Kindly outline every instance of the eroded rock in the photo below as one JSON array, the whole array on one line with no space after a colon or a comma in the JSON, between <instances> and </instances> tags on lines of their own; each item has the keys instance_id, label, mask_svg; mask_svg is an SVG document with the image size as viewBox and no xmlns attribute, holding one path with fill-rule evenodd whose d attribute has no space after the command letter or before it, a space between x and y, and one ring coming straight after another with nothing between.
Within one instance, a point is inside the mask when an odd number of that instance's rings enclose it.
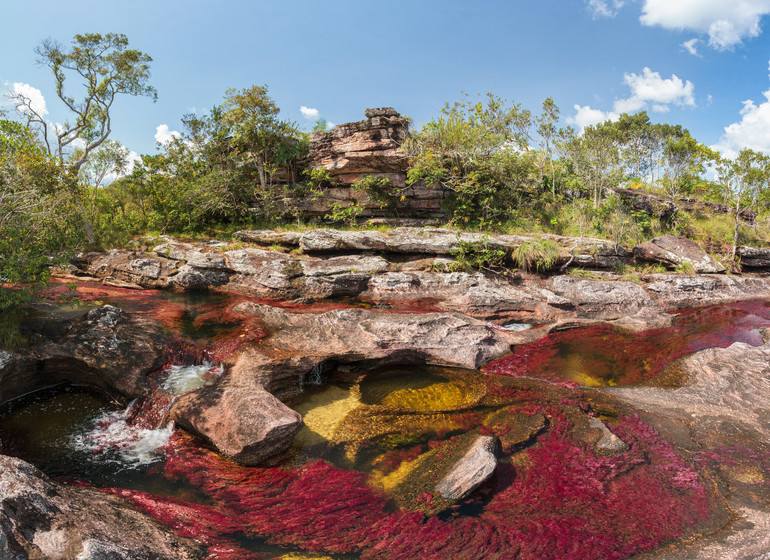
<instances>
[{"instance_id":1,"label":"eroded rock","mask_svg":"<svg viewBox=\"0 0 770 560\"><path fill-rule=\"evenodd\" d=\"M497 465L496 452L500 444L494 436L479 436L471 445L469 449L441 480L434 489L444 498L452 500L460 500L467 497L493 474Z\"/></svg>"},{"instance_id":2,"label":"eroded rock","mask_svg":"<svg viewBox=\"0 0 770 560\"><path fill-rule=\"evenodd\" d=\"M229 380L188 393L175 402L171 410L171 418L185 429L202 437L213 444L220 453L243 465L255 465L287 449L302 426L301 415L292 410L255 382L247 383L241 378L235 381Z\"/></svg>"},{"instance_id":3,"label":"eroded rock","mask_svg":"<svg viewBox=\"0 0 770 560\"><path fill-rule=\"evenodd\" d=\"M649 261L658 262L670 268L674 268L681 265L687 264L691 265L696 273L721 273L727 269L709 255L695 242L685 237L669 235L665 235L653 239L641 245L634 247L633 252L638 258Z\"/></svg>"},{"instance_id":4,"label":"eroded rock","mask_svg":"<svg viewBox=\"0 0 770 560\"><path fill-rule=\"evenodd\" d=\"M91 560L188 560L204 558L203 548L190 540L177 537L154 521L130 508L118 499L93 489L65 487L50 480L33 466L16 458L0 456L0 552L4 559Z\"/></svg>"}]
</instances>

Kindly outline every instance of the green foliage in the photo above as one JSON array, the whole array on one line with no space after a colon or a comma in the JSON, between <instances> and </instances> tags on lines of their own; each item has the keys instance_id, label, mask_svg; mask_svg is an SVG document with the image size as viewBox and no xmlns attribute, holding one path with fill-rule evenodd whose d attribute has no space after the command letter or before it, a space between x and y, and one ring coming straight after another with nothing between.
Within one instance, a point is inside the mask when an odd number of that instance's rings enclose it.
<instances>
[{"instance_id":1,"label":"green foliage","mask_svg":"<svg viewBox=\"0 0 770 560\"><path fill-rule=\"evenodd\" d=\"M676 273L680 274L689 275L695 275L696 271L694 265L690 262L686 261L677 265L674 269Z\"/></svg>"},{"instance_id":2,"label":"green foliage","mask_svg":"<svg viewBox=\"0 0 770 560\"><path fill-rule=\"evenodd\" d=\"M367 175L352 185L353 190L365 193L368 200L380 206L380 208L387 208L393 214L397 215L397 203L400 198L400 193L390 179L371 175Z\"/></svg>"},{"instance_id":3,"label":"green foliage","mask_svg":"<svg viewBox=\"0 0 770 560\"><path fill-rule=\"evenodd\" d=\"M358 202L343 203L335 202L330 206L330 212L325 215L325 219L332 222L338 222L348 226L352 226L356 224L361 213L365 210L365 206Z\"/></svg>"},{"instance_id":4,"label":"green foliage","mask_svg":"<svg viewBox=\"0 0 770 560\"><path fill-rule=\"evenodd\" d=\"M594 280L602 278L599 275L592 271L581 268L570 268L568 271L568 275L576 278L583 279L590 279Z\"/></svg>"},{"instance_id":5,"label":"green foliage","mask_svg":"<svg viewBox=\"0 0 770 560\"><path fill-rule=\"evenodd\" d=\"M485 236L481 242L474 242L458 239L458 249L450 251L455 260L448 268L452 271L471 271L484 269L489 270L499 269L503 267L508 257L507 251L501 247L489 244L489 236Z\"/></svg>"},{"instance_id":6,"label":"green foliage","mask_svg":"<svg viewBox=\"0 0 770 560\"><path fill-rule=\"evenodd\" d=\"M513 262L520 268L525 271L547 272L554 268L558 260L560 253L559 246L552 240L546 239L523 242L520 246L513 250L512 255Z\"/></svg>"}]
</instances>

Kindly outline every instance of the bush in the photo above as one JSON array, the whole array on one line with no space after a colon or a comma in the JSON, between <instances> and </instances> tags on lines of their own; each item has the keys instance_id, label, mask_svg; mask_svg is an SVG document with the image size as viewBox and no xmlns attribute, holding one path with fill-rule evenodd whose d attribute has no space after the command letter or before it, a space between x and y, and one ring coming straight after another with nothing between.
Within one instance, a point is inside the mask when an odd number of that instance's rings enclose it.
<instances>
[{"instance_id":1,"label":"bush","mask_svg":"<svg viewBox=\"0 0 770 560\"><path fill-rule=\"evenodd\" d=\"M546 239L542 240L530 241L523 243L513 251L512 258L515 264L524 271L529 271L546 272L554 268L558 260L560 252L557 244L551 240Z\"/></svg>"}]
</instances>

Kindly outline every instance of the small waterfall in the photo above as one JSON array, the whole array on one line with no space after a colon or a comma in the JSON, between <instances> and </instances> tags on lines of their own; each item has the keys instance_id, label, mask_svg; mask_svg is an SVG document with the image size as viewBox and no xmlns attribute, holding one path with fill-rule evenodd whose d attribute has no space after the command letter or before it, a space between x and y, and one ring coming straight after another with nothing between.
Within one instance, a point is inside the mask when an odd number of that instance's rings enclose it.
<instances>
[{"instance_id":1,"label":"small waterfall","mask_svg":"<svg viewBox=\"0 0 770 560\"><path fill-rule=\"evenodd\" d=\"M119 462L129 468L147 465L162 459L162 450L168 443L173 433L174 427L169 418L170 407L180 395L213 382L222 374L222 368L211 361L202 364L182 366L175 365L167 367L161 374L166 379L148 396L133 400L125 410L106 412L95 419L90 429L71 438L75 448L97 454L104 454L107 461Z\"/></svg>"},{"instance_id":2,"label":"small waterfall","mask_svg":"<svg viewBox=\"0 0 770 560\"><path fill-rule=\"evenodd\" d=\"M320 362L312 367L310 371L302 378L300 380L300 387L303 391L306 386L322 386L324 383L323 376L329 370L325 362Z\"/></svg>"}]
</instances>

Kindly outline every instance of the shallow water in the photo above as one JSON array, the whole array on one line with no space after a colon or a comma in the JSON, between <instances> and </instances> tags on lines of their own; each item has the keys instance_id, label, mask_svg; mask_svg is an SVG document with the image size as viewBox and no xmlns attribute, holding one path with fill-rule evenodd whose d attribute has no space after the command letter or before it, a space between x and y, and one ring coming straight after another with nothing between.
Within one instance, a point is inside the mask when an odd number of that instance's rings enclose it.
<instances>
[{"instance_id":1,"label":"shallow water","mask_svg":"<svg viewBox=\"0 0 770 560\"><path fill-rule=\"evenodd\" d=\"M428 367L392 368L364 376L356 383L307 387L304 395L288 403L303 414L305 425L290 450L260 468L240 467L208 450L200 441L169 428L162 411L176 395L216 380L220 372L213 362L189 367L174 366L155 376L159 391L154 401L136 403L124 412L95 396L73 387L57 395L38 395L0 411L0 451L29 460L52 476L74 478L111 490L184 536L190 534L208 544L232 545L235 552L226 559L279 558L288 550L321 550L347 557L409 559L416 557L542 560L626 558L680 535L697 534L711 517L711 489L699 476L699 465L679 455L674 447L636 417L601 409L609 429L631 447L613 458L598 454L573 429L582 418L596 414L577 387L652 382L676 358L710 346L727 346L735 341L761 344L763 327L770 327L770 306L765 302L745 302L677 313L672 328L631 334L603 326L553 333L487 366L486 371L500 376ZM99 299L158 319L185 338L204 344L241 335L245 325L229 320L223 309L241 297L213 293L110 292ZM466 433L497 435L504 443L496 474L469 498L456 504L441 504L434 491L435 481L420 466L450 452ZM539 414L546 418L544 426L521 440L510 439L520 424ZM295 311L317 312L328 308L297 304Z\"/></svg>"}]
</instances>

